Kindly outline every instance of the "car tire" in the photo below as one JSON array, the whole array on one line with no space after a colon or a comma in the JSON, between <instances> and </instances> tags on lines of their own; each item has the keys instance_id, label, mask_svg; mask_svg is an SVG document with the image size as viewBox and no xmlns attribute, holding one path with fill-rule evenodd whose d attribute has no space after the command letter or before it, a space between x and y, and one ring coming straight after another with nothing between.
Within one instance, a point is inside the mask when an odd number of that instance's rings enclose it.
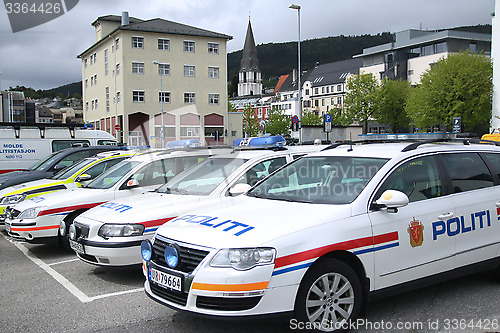
<instances>
[{"instance_id":1,"label":"car tire","mask_svg":"<svg viewBox=\"0 0 500 333\"><path fill-rule=\"evenodd\" d=\"M295 304L295 317L302 326L318 332L342 332L348 329L350 323L355 321L361 311L363 299L363 293L361 284L359 278L353 269L345 263L339 260L331 258L325 258L316 263L307 271L299 287Z\"/></svg>"}]
</instances>

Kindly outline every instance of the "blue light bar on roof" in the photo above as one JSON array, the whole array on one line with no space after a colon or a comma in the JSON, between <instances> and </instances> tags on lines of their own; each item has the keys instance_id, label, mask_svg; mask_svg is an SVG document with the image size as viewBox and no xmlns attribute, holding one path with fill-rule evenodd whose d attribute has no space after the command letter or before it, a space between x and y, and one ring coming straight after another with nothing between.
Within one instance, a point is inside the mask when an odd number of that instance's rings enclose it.
<instances>
[{"instance_id":1,"label":"blue light bar on roof","mask_svg":"<svg viewBox=\"0 0 500 333\"><path fill-rule=\"evenodd\" d=\"M169 149L184 148L188 148L197 147L201 146L201 142L197 139L186 139L184 140L170 141L165 144L165 148Z\"/></svg>"},{"instance_id":2,"label":"blue light bar on roof","mask_svg":"<svg viewBox=\"0 0 500 333\"><path fill-rule=\"evenodd\" d=\"M255 147L253 148L261 147L263 148L284 146L286 144L286 140L281 136L278 135L276 136L257 137L243 138L233 140L233 147Z\"/></svg>"}]
</instances>

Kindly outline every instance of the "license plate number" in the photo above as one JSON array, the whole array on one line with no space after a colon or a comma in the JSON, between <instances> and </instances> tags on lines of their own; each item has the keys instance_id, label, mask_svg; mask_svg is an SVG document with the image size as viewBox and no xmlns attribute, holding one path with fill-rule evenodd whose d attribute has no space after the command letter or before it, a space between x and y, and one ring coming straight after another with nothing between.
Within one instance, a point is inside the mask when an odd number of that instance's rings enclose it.
<instances>
[{"instance_id":1,"label":"license plate number","mask_svg":"<svg viewBox=\"0 0 500 333\"><path fill-rule=\"evenodd\" d=\"M149 280L158 284L161 286L181 292L182 291L181 278L177 276L166 273L163 272L152 268L149 268Z\"/></svg>"},{"instance_id":2,"label":"license plate number","mask_svg":"<svg viewBox=\"0 0 500 333\"><path fill-rule=\"evenodd\" d=\"M75 241L71 240L69 240L70 247L76 252L81 254L85 254L84 248L83 245Z\"/></svg>"}]
</instances>

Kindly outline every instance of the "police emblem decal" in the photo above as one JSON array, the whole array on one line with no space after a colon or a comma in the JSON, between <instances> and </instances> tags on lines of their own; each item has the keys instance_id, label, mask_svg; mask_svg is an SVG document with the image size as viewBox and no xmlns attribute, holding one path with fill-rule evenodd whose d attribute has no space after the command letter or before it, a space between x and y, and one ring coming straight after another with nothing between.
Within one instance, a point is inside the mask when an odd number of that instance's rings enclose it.
<instances>
[{"instance_id":1,"label":"police emblem decal","mask_svg":"<svg viewBox=\"0 0 500 333\"><path fill-rule=\"evenodd\" d=\"M410 238L410 243L412 247L421 246L423 242L423 235L424 225L419 221L414 219L413 217L413 221L411 221L407 230L409 234Z\"/></svg>"}]
</instances>

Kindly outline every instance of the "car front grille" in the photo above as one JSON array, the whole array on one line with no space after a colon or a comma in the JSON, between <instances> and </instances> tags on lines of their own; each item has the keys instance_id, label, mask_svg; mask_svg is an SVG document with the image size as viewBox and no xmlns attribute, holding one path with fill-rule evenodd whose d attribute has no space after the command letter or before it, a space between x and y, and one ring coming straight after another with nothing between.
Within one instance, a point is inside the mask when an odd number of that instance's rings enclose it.
<instances>
[{"instance_id":1,"label":"car front grille","mask_svg":"<svg viewBox=\"0 0 500 333\"><path fill-rule=\"evenodd\" d=\"M150 281L150 287L151 291L153 294L173 303L174 303L178 304L182 306L186 306L187 302L188 294L186 293L176 291L164 288Z\"/></svg>"},{"instance_id":2,"label":"car front grille","mask_svg":"<svg viewBox=\"0 0 500 333\"><path fill-rule=\"evenodd\" d=\"M208 255L209 251L201 250L177 244L179 247L179 254L180 264L174 269L186 273L190 273L194 271L194 270L204 258ZM153 255L151 260L159 266L168 267L166 263L164 254L166 246L171 243L175 243L175 241L171 241L163 238L156 237L153 244Z\"/></svg>"},{"instance_id":3,"label":"car front grille","mask_svg":"<svg viewBox=\"0 0 500 333\"><path fill-rule=\"evenodd\" d=\"M254 308L259 302L263 296L249 297L217 297L197 296L196 303L196 307L205 309L225 311L239 311L248 310Z\"/></svg>"}]
</instances>

